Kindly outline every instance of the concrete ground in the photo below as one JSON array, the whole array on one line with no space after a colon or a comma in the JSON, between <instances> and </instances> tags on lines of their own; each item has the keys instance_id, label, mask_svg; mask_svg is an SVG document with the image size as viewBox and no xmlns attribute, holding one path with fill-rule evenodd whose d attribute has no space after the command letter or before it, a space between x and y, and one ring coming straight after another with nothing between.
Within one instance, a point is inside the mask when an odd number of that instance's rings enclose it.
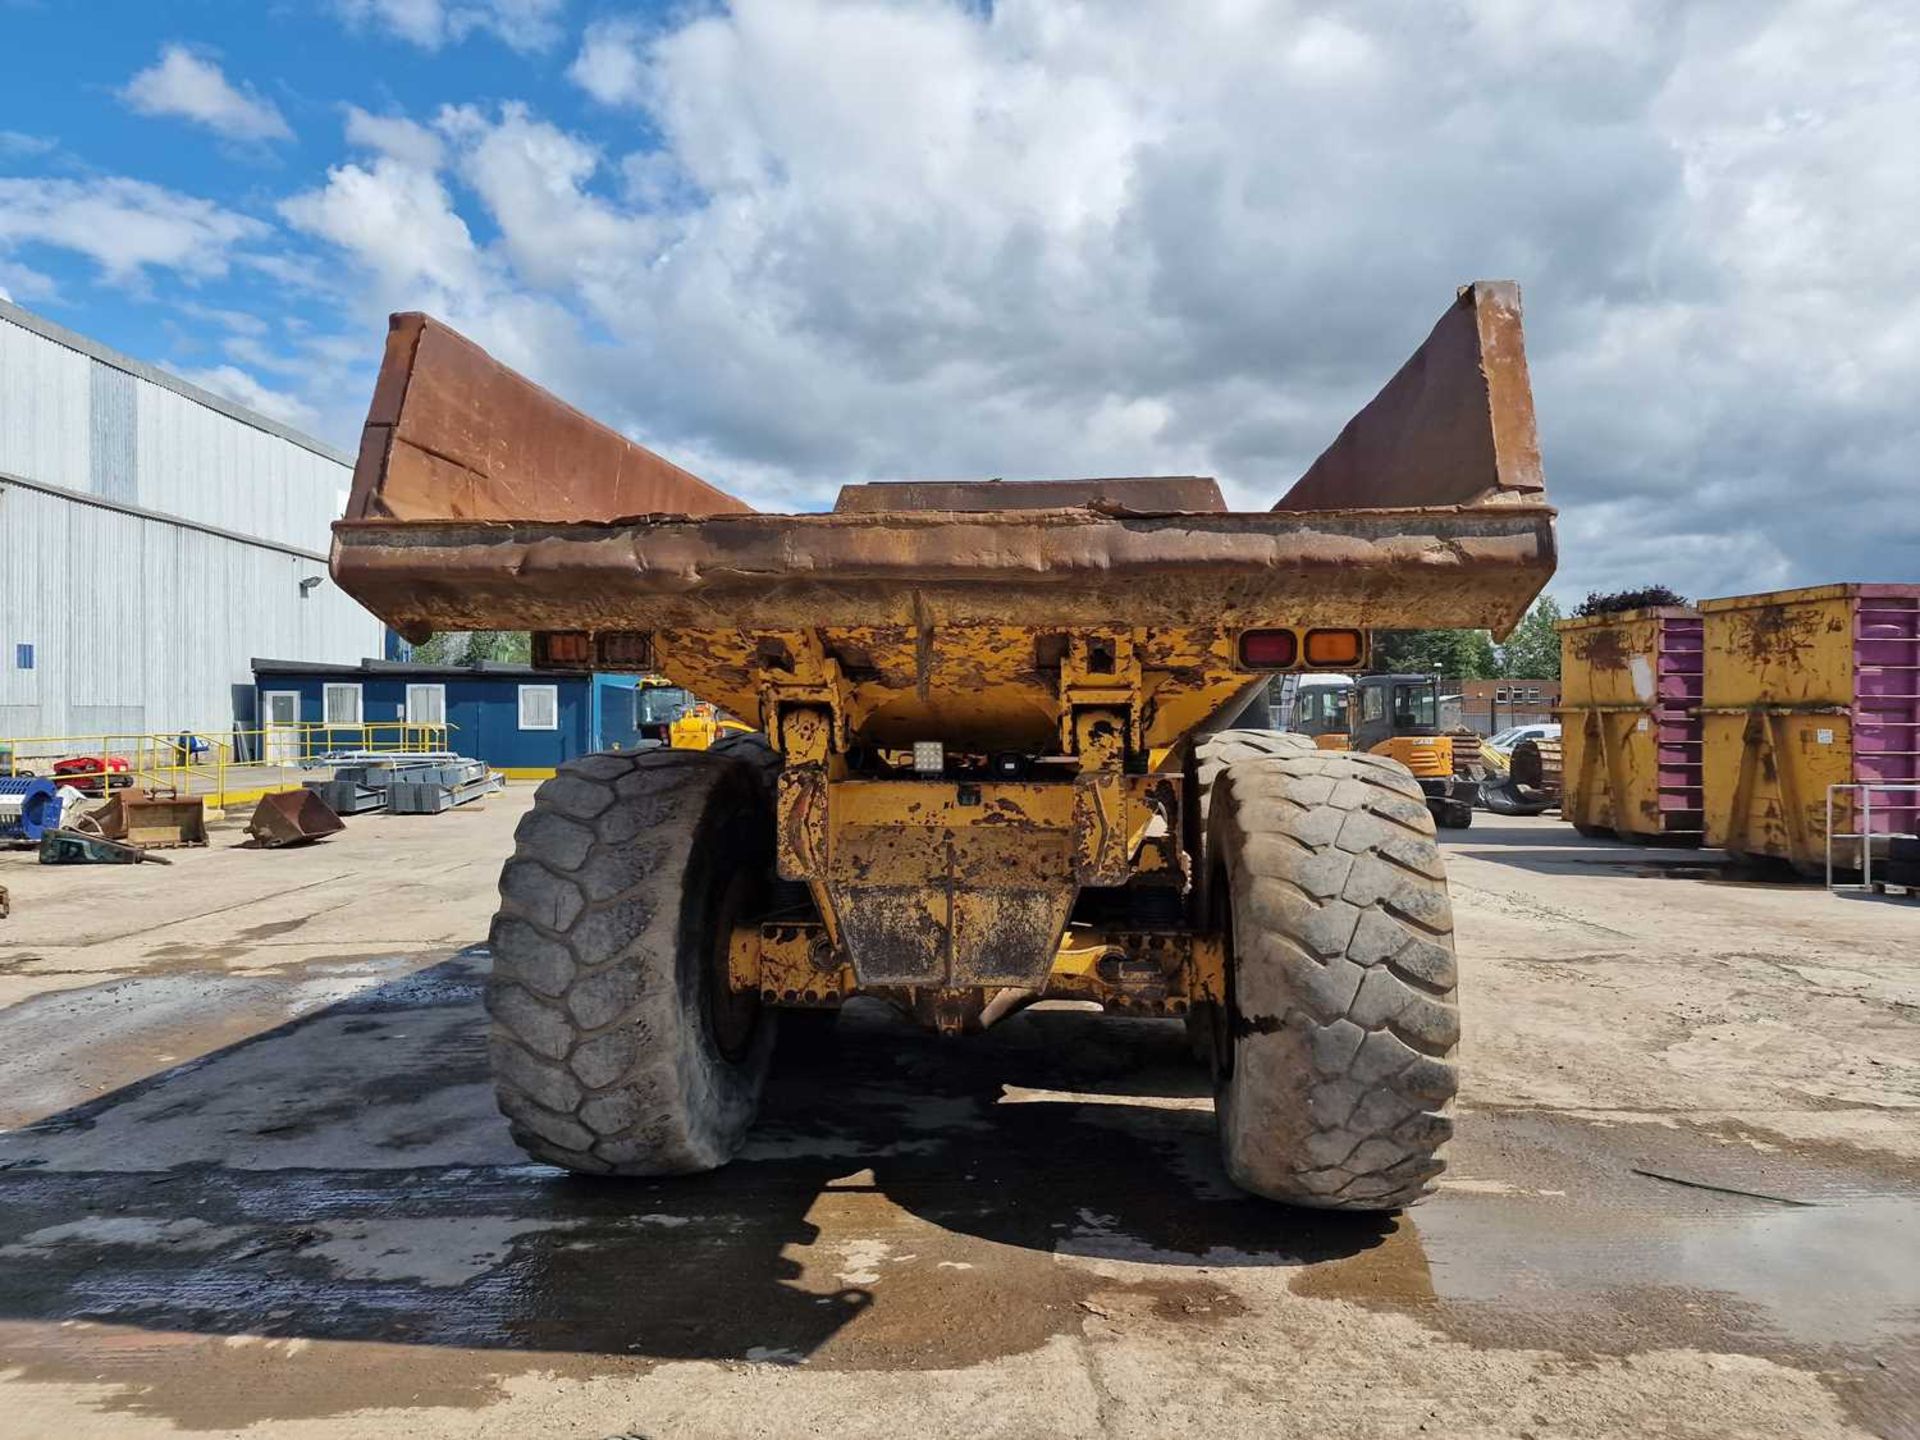
<instances>
[{"instance_id":1,"label":"concrete ground","mask_svg":"<svg viewBox=\"0 0 1920 1440\"><path fill-rule=\"evenodd\" d=\"M978 1042L938 1042L873 1011L848 1011L833 1049L779 1062L762 1123L740 1161L716 1175L672 1183L588 1183L518 1159L493 1111L484 1068L480 992L493 878L530 786L441 817L368 817L306 851L252 852L232 829L168 867L50 869L0 854L15 913L0 926L0 1340L0 1433L16 1437L250 1433L276 1436L1282 1436L1920 1436L1920 907L1732 874L1715 856L1588 842L1554 820L1493 821L1447 839L1463 962L1465 1088L1452 1167L1439 1197L1397 1219L1295 1213L1235 1194L1216 1163L1205 1080L1186 1065L1177 1027L1049 1008L1026 1012Z\"/></svg>"}]
</instances>

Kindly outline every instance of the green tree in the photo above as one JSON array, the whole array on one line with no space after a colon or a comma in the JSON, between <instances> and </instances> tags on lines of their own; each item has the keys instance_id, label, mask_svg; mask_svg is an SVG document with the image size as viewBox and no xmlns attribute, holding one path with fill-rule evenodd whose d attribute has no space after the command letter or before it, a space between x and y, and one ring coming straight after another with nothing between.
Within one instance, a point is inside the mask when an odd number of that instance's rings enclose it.
<instances>
[{"instance_id":1,"label":"green tree","mask_svg":"<svg viewBox=\"0 0 1920 1440\"><path fill-rule=\"evenodd\" d=\"M494 662L524 664L529 662L531 654L530 633L524 632L470 631L463 663L471 665L483 662Z\"/></svg>"},{"instance_id":2,"label":"green tree","mask_svg":"<svg viewBox=\"0 0 1920 1440\"><path fill-rule=\"evenodd\" d=\"M1551 596L1542 594L1500 648L1498 675L1505 678L1540 679L1559 679L1561 672L1561 646L1555 626L1563 617L1560 608Z\"/></svg>"},{"instance_id":3,"label":"green tree","mask_svg":"<svg viewBox=\"0 0 1920 1440\"><path fill-rule=\"evenodd\" d=\"M1663 585L1655 585L1639 589L1614 592L1592 592L1573 610L1573 615L1581 618L1647 608L1667 607L1686 608L1692 603L1677 592Z\"/></svg>"},{"instance_id":4,"label":"green tree","mask_svg":"<svg viewBox=\"0 0 1920 1440\"><path fill-rule=\"evenodd\" d=\"M1493 678L1497 673L1497 659L1489 633L1483 630L1432 630L1377 630L1373 636L1372 669L1379 672L1428 674L1437 668L1447 679L1470 679Z\"/></svg>"},{"instance_id":5,"label":"green tree","mask_svg":"<svg viewBox=\"0 0 1920 1440\"><path fill-rule=\"evenodd\" d=\"M467 632L448 631L435 633L422 643L410 646L406 652L406 658L412 663L443 666L460 664L467 640Z\"/></svg>"},{"instance_id":6,"label":"green tree","mask_svg":"<svg viewBox=\"0 0 1920 1440\"><path fill-rule=\"evenodd\" d=\"M410 659L416 663L446 666L468 666L487 661L525 664L531 659L530 635L526 632L451 631L436 633L422 644L411 648Z\"/></svg>"}]
</instances>

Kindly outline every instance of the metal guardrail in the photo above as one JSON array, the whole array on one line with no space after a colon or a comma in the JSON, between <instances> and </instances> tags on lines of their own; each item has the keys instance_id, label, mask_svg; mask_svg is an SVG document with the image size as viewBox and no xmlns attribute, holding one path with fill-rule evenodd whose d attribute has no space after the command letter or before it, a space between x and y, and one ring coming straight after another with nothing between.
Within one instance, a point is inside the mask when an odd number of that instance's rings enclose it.
<instances>
[{"instance_id":1,"label":"metal guardrail","mask_svg":"<svg viewBox=\"0 0 1920 1440\"><path fill-rule=\"evenodd\" d=\"M1920 839L1920 831L1874 831L1873 826L1873 793L1910 794L1915 799L1905 804L1883 806L1883 812L1905 812L1912 814L1920 803L1920 782L1840 782L1828 784L1826 795L1826 841L1825 854L1826 888L1832 893L1871 892L1885 887L1912 893L1911 887L1893 886L1873 878L1874 840ZM1835 842L1859 841L1859 882L1836 882ZM1861 827L1856 831L1835 831L1836 792L1849 792L1848 804ZM1842 864L1839 869L1849 871L1857 867Z\"/></svg>"},{"instance_id":2,"label":"metal guardrail","mask_svg":"<svg viewBox=\"0 0 1920 1440\"><path fill-rule=\"evenodd\" d=\"M370 755L436 755L449 752L452 726L394 721L347 726L308 722L207 731L183 730L163 732L0 738L0 778L33 773L99 796L123 787L201 797L222 808L234 797L244 798L298 784L316 766L333 763L343 752ZM77 758L93 762L55 775L54 765Z\"/></svg>"}]
</instances>

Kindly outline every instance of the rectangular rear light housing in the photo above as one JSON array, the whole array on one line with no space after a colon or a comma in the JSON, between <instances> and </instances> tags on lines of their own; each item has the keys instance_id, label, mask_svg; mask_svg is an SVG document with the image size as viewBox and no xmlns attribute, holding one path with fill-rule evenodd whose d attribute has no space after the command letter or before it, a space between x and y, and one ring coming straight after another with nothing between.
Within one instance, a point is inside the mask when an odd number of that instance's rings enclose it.
<instances>
[{"instance_id":1,"label":"rectangular rear light housing","mask_svg":"<svg viewBox=\"0 0 1920 1440\"><path fill-rule=\"evenodd\" d=\"M1354 629L1317 629L1306 632L1304 647L1306 667L1347 671L1363 668L1367 647L1366 632Z\"/></svg>"},{"instance_id":2,"label":"rectangular rear light housing","mask_svg":"<svg viewBox=\"0 0 1920 1440\"><path fill-rule=\"evenodd\" d=\"M1238 637L1237 652L1239 668L1256 671L1265 670L1321 669L1345 671L1363 669L1368 647L1367 632L1357 629L1276 627L1245 630Z\"/></svg>"},{"instance_id":3,"label":"rectangular rear light housing","mask_svg":"<svg viewBox=\"0 0 1920 1440\"><path fill-rule=\"evenodd\" d=\"M1297 632L1287 628L1247 630L1241 633L1238 643L1239 667L1250 670L1285 670L1294 668L1299 660L1300 644Z\"/></svg>"},{"instance_id":4,"label":"rectangular rear light housing","mask_svg":"<svg viewBox=\"0 0 1920 1440\"><path fill-rule=\"evenodd\" d=\"M585 669L591 667L593 650L591 633L583 631L563 631L559 632L534 632L531 646L532 662L535 669Z\"/></svg>"},{"instance_id":5,"label":"rectangular rear light housing","mask_svg":"<svg viewBox=\"0 0 1920 1440\"><path fill-rule=\"evenodd\" d=\"M532 637L532 663L535 669L573 670L592 669L625 672L641 672L652 668L652 633L643 631L550 631L534 633Z\"/></svg>"}]
</instances>

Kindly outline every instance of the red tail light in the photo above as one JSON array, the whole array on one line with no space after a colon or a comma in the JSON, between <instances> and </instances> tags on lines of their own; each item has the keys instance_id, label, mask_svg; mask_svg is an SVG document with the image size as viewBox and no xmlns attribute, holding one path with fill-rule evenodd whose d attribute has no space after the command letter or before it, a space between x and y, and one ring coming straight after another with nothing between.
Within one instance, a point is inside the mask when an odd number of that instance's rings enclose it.
<instances>
[{"instance_id":1,"label":"red tail light","mask_svg":"<svg viewBox=\"0 0 1920 1440\"><path fill-rule=\"evenodd\" d=\"M538 632L533 638L533 661L535 668L589 668L592 660L592 636L587 632Z\"/></svg>"},{"instance_id":2,"label":"red tail light","mask_svg":"<svg viewBox=\"0 0 1920 1440\"><path fill-rule=\"evenodd\" d=\"M1240 666L1246 669L1288 669L1295 665L1298 655L1298 639L1294 631L1286 629L1247 630L1241 634L1239 642Z\"/></svg>"}]
</instances>

